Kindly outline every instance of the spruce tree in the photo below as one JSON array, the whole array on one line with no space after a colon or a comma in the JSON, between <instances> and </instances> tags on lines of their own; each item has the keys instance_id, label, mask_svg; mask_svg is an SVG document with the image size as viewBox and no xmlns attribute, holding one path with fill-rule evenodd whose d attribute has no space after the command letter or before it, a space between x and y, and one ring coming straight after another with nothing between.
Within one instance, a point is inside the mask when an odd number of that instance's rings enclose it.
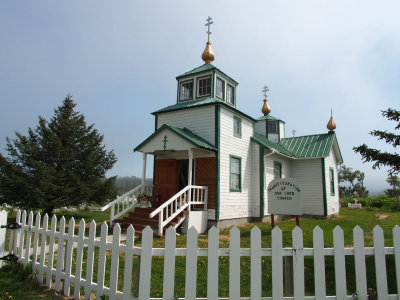
<instances>
[{"instance_id":1,"label":"spruce tree","mask_svg":"<svg viewBox=\"0 0 400 300\"><path fill-rule=\"evenodd\" d=\"M389 176L398 174L400 171L400 155L397 153L384 152L379 150L368 147L366 144L364 144L353 148L354 151L360 153L362 157L364 162L375 162L372 167L373 169L378 168L385 166L389 167ZM400 135L390 132L378 130L374 130L369 134L376 137L380 140L384 140L387 144L391 144L395 148L400 145ZM395 130L400 130L400 111L395 110L389 108L388 110L382 111L382 115L389 120L394 121L399 123L395 126Z\"/></svg>"},{"instance_id":2,"label":"spruce tree","mask_svg":"<svg viewBox=\"0 0 400 300\"><path fill-rule=\"evenodd\" d=\"M84 116L74 110L76 105L72 100L71 95L67 95L60 106L54 112L54 116L48 121L39 116L39 123L34 130L29 127L27 137L17 132L14 140L7 138L7 145L6 149L8 156L0 155L0 204L6 204L16 207L27 209L43 209L44 213L52 214L53 209L65 206L72 206L90 203L101 203L115 196L115 177L105 178L106 171L111 169L116 161L113 151L107 151L103 143L103 136L91 125L87 126Z\"/></svg>"}]
</instances>

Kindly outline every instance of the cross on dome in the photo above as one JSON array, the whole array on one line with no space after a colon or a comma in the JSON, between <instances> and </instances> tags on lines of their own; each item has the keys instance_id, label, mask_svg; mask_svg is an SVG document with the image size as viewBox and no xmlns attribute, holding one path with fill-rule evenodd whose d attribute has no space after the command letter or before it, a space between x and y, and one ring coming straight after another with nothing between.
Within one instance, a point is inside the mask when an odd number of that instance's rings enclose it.
<instances>
[{"instance_id":1,"label":"cross on dome","mask_svg":"<svg viewBox=\"0 0 400 300\"><path fill-rule=\"evenodd\" d=\"M207 22L205 25L206 26L208 26L208 29L206 33L208 34L208 42L210 42L210 37L211 33L210 29L210 25L213 24L212 18L209 16L208 15Z\"/></svg>"},{"instance_id":2,"label":"cross on dome","mask_svg":"<svg viewBox=\"0 0 400 300\"><path fill-rule=\"evenodd\" d=\"M264 97L266 100L267 96L267 92L269 91L269 88L265 85L262 91L264 93Z\"/></svg>"}]
</instances>

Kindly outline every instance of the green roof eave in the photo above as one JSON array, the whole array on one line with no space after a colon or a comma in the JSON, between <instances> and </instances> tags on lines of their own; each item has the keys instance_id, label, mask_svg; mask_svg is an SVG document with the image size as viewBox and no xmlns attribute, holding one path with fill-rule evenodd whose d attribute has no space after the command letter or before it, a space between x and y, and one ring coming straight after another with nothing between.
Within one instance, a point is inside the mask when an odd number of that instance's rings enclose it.
<instances>
[{"instance_id":1,"label":"green roof eave","mask_svg":"<svg viewBox=\"0 0 400 300\"><path fill-rule=\"evenodd\" d=\"M274 120L279 121L285 123L283 120L276 118L270 115L265 115L256 119L258 120L256 121L269 120Z\"/></svg>"},{"instance_id":2,"label":"green roof eave","mask_svg":"<svg viewBox=\"0 0 400 300\"><path fill-rule=\"evenodd\" d=\"M185 102L172 105L156 111L151 113L154 115L175 111L192 108L210 105L214 105L219 104L229 109L234 111L234 112L243 116L254 122L256 122L256 120L250 116L244 113L227 103L220 99L214 97L210 97L205 99Z\"/></svg>"},{"instance_id":3,"label":"green roof eave","mask_svg":"<svg viewBox=\"0 0 400 300\"><path fill-rule=\"evenodd\" d=\"M176 134L180 137L184 139L195 146L201 148L215 151L216 149L213 145L199 136L190 131L189 129L185 128L182 129L174 127L164 124L157 130L141 143L136 147L134 149L135 153L137 151L153 138L155 136L160 132L165 129L167 129Z\"/></svg>"},{"instance_id":4,"label":"green roof eave","mask_svg":"<svg viewBox=\"0 0 400 300\"><path fill-rule=\"evenodd\" d=\"M220 74L224 76L237 85L238 85L238 82L237 82L232 78L226 74L216 67L211 64L204 64L200 66L182 74L176 77L177 81L178 80L182 78L191 76L199 74L205 72L212 71L216 71L220 73Z\"/></svg>"},{"instance_id":5,"label":"green roof eave","mask_svg":"<svg viewBox=\"0 0 400 300\"><path fill-rule=\"evenodd\" d=\"M255 133L251 139L258 144L266 148L268 148L276 151L279 153L292 158L296 158L295 156L279 144L269 140L265 137L259 134Z\"/></svg>"}]
</instances>

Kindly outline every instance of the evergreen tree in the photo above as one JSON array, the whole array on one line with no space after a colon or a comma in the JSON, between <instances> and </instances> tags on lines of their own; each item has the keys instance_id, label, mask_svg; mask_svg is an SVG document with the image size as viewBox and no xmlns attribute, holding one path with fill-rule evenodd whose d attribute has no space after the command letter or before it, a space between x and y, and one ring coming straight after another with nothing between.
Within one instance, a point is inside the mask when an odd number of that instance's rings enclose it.
<instances>
[{"instance_id":1,"label":"evergreen tree","mask_svg":"<svg viewBox=\"0 0 400 300\"><path fill-rule=\"evenodd\" d=\"M397 175L400 171L400 155L397 153L382 152L382 151L376 149L370 148L365 144L353 148L354 151L360 153L362 157L364 162L374 161L373 169L378 168L385 166L389 167L389 175ZM400 135L393 133L385 131L377 130L373 131L369 134L376 137L380 140L384 140L387 144L391 144L395 148L400 145ZM398 122L394 130L400 130L400 111L395 110L389 108L388 110L382 111L382 115L389 120L393 121Z\"/></svg>"},{"instance_id":2,"label":"evergreen tree","mask_svg":"<svg viewBox=\"0 0 400 300\"><path fill-rule=\"evenodd\" d=\"M115 195L115 177L105 178L105 172L110 169L117 160L112 150L107 152L103 143L103 137L92 125L87 126L84 116L73 110L76 105L72 100L71 95L67 95L61 106L56 109L53 117L48 121L39 116L39 123L34 130L29 127L27 137L17 132L15 140L7 139L7 157L0 154L0 204L7 204L26 209L43 209L45 213L51 214L53 209L65 206L71 206L88 203L101 203Z\"/></svg>"}]
</instances>

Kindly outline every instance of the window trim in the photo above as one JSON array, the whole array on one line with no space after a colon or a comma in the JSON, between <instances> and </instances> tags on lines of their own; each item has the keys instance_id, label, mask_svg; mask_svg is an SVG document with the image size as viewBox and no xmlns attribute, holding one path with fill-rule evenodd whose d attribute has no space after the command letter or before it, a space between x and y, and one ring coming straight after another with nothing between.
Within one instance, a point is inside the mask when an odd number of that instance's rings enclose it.
<instances>
[{"instance_id":1,"label":"window trim","mask_svg":"<svg viewBox=\"0 0 400 300\"><path fill-rule=\"evenodd\" d=\"M277 161L274 161L274 166L273 173L274 179L278 178L282 178L282 163ZM280 174L279 174L280 176L279 177L275 177L275 167L278 166L279 166Z\"/></svg>"},{"instance_id":2,"label":"window trim","mask_svg":"<svg viewBox=\"0 0 400 300\"><path fill-rule=\"evenodd\" d=\"M229 176L230 174L229 182L229 186L230 192L241 192L242 190L242 169L241 165L242 158L238 156L233 155L229 155L229 165L230 169ZM232 159L236 159L239 160L239 189L232 188L232 163L231 165Z\"/></svg>"},{"instance_id":3,"label":"window trim","mask_svg":"<svg viewBox=\"0 0 400 300\"><path fill-rule=\"evenodd\" d=\"M225 99L226 103L227 103L233 106L235 106L235 87L232 85L228 83L227 82L226 93L226 101ZM229 102L228 100L229 100L227 96L228 94L228 87L231 87L232 89L232 97L233 103Z\"/></svg>"},{"instance_id":4,"label":"window trim","mask_svg":"<svg viewBox=\"0 0 400 300\"><path fill-rule=\"evenodd\" d=\"M221 77L217 76L216 76L215 93L215 97L220 99L225 100L225 88L226 82ZM221 97L217 95L218 89L218 81L221 81L222 83L222 97Z\"/></svg>"},{"instance_id":5,"label":"window trim","mask_svg":"<svg viewBox=\"0 0 400 300\"><path fill-rule=\"evenodd\" d=\"M329 168L329 180L331 196L335 196L335 183L334 178L335 178L334 174L335 176L334 168L330 167ZM332 179L331 177L332 174Z\"/></svg>"},{"instance_id":6,"label":"window trim","mask_svg":"<svg viewBox=\"0 0 400 300\"><path fill-rule=\"evenodd\" d=\"M199 77L196 78L196 98L200 98L211 97L212 93L212 89L213 85L212 75L210 74L208 75L207 75ZM200 90L199 81L207 78L211 79L210 80L210 93L205 95L200 95L199 92Z\"/></svg>"},{"instance_id":7,"label":"window trim","mask_svg":"<svg viewBox=\"0 0 400 300\"><path fill-rule=\"evenodd\" d=\"M242 136L242 119L236 116L233 116L233 135L236 137L241 138ZM239 131L241 132L237 133L236 134L235 128L236 121L239 121Z\"/></svg>"},{"instance_id":8,"label":"window trim","mask_svg":"<svg viewBox=\"0 0 400 300\"><path fill-rule=\"evenodd\" d=\"M179 102L181 102L190 101L194 99L194 94L195 90L194 92L195 87L194 83L194 79L188 79L190 80L181 81L179 85ZM181 94L182 89L182 85L186 83L190 83L188 82L192 82L193 86L192 89L193 89L192 93L192 97L191 98L183 99L182 98L182 92Z\"/></svg>"}]
</instances>

